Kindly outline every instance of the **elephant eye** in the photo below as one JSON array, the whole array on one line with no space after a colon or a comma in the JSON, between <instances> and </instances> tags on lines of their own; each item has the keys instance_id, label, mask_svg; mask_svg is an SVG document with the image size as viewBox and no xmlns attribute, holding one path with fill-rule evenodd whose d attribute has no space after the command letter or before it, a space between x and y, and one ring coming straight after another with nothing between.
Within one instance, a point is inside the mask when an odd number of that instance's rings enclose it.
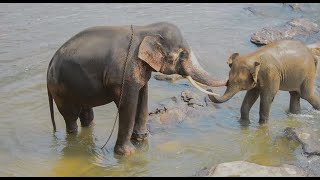
<instances>
[{"instance_id":1,"label":"elephant eye","mask_svg":"<svg viewBox=\"0 0 320 180\"><path fill-rule=\"evenodd\" d=\"M185 51L180 52L179 57L179 59L183 60L187 58L188 58L188 52L184 50Z\"/></svg>"}]
</instances>

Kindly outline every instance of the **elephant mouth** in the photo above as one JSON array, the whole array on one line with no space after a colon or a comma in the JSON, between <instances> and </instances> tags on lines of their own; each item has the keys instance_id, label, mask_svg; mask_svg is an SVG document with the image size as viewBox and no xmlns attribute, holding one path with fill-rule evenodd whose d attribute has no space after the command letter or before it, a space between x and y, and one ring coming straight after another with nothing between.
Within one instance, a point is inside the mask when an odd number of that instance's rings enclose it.
<instances>
[{"instance_id":1,"label":"elephant mouth","mask_svg":"<svg viewBox=\"0 0 320 180\"><path fill-rule=\"evenodd\" d=\"M220 97L221 95L211 92L208 91L202 88L201 86L207 86L205 85L194 80L193 80L191 76L186 76L186 77L190 82L193 86L202 92L208 94L208 95L212 95Z\"/></svg>"}]
</instances>

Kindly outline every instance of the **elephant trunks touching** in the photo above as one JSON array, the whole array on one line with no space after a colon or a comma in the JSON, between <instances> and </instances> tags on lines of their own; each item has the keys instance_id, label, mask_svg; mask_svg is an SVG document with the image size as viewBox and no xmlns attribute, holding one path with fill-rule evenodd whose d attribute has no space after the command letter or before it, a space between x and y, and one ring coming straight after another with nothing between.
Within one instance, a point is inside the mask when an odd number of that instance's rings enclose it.
<instances>
[{"instance_id":1,"label":"elephant trunks touching","mask_svg":"<svg viewBox=\"0 0 320 180\"><path fill-rule=\"evenodd\" d=\"M223 103L229 100L238 92L240 91L235 88L233 88L228 86L228 87L224 95L220 97L221 96L209 95L209 98L212 102L217 103Z\"/></svg>"}]
</instances>

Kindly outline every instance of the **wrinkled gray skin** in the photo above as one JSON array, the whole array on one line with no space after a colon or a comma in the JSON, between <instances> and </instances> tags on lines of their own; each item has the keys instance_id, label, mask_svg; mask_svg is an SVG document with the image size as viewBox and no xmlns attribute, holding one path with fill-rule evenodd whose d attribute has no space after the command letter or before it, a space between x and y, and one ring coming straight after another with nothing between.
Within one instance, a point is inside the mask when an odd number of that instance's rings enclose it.
<instances>
[{"instance_id":1,"label":"wrinkled gray skin","mask_svg":"<svg viewBox=\"0 0 320 180\"><path fill-rule=\"evenodd\" d=\"M284 40L269 44L252 53L241 56L237 53L232 54L227 62L231 68L229 74L229 78L226 91L222 97L208 96L214 103L222 103L227 101L231 98L238 92L243 90L247 90L241 108L241 120L249 120L249 111L260 95L260 118L259 120L260 124L266 123L269 117L271 104L278 90L289 91L290 95L290 106L289 111L296 114L300 112L300 98L307 100L315 109L320 110L320 98L314 94L314 83L317 67L317 60L315 54L319 52L319 48L309 48L300 41Z\"/></svg>"},{"instance_id":2,"label":"wrinkled gray skin","mask_svg":"<svg viewBox=\"0 0 320 180\"><path fill-rule=\"evenodd\" d=\"M51 116L52 121L55 131L55 126L53 112L53 98L59 111L65 120L67 132L71 133L77 131L77 124L76 122L79 116L82 126L89 126L94 118L93 107L99 106L113 102L118 106L120 97L120 92L127 53L132 32L130 26L101 26L89 28L77 34L70 39L59 48L53 57L49 65L47 73L47 84ZM148 113L148 80L150 79L152 70L166 74L179 74L183 76L190 76L195 80L201 83L211 86L224 86L227 81L218 81L214 79L195 62L192 59L190 47L182 36L180 30L175 25L164 22L160 22L144 26L133 26L134 34L127 65L121 104L119 111L119 127L117 140L114 150L116 154L123 155L128 155L134 152L135 148L129 139L146 140L147 131L146 124Z\"/></svg>"}]
</instances>

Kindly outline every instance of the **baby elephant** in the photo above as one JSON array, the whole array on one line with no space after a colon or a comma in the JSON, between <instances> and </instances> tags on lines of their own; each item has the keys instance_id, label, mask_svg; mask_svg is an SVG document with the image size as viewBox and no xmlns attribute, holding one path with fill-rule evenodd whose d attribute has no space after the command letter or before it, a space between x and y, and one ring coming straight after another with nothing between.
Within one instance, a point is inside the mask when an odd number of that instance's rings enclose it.
<instances>
[{"instance_id":1,"label":"baby elephant","mask_svg":"<svg viewBox=\"0 0 320 180\"><path fill-rule=\"evenodd\" d=\"M320 98L314 94L314 81L316 76L317 64L318 63L317 58L320 54L320 45L315 44L306 46L306 45L299 41L289 40L284 40L272 43L265 46L252 53L241 56L237 53L232 54L227 61L231 69L229 73L229 79L227 83L227 88L223 96L220 97L209 95L209 98L216 103L222 103L227 101L231 98L238 92L243 90L247 90L241 108L241 120L249 120L249 111L260 95L260 102L259 123L262 124L267 122L269 117L271 104L278 90L289 91L290 95L290 112L296 114L300 112L300 98L307 100L315 109L320 110Z\"/></svg>"}]
</instances>

